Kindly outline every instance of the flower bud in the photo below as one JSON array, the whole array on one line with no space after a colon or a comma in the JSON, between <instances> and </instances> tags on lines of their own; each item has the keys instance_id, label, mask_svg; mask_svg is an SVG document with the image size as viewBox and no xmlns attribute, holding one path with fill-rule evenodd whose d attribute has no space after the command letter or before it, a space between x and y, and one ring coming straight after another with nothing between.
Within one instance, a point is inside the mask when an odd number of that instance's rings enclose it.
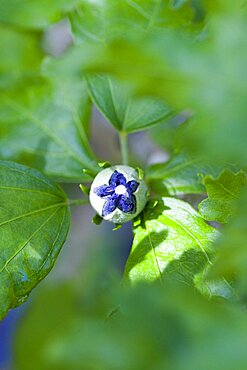
<instances>
[{"instance_id":1,"label":"flower bud","mask_svg":"<svg viewBox=\"0 0 247 370\"><path fill-rule=\"evenodd\" d=\"M117 224L123 224L135 218L144 208L148 199L148 190L144 180L139 177L138 171L131 167L123 165L117 165L104 169L98 173L91 186L89 198L92 206L100 216L104 219Z\"/></svg>"}]
</instances>

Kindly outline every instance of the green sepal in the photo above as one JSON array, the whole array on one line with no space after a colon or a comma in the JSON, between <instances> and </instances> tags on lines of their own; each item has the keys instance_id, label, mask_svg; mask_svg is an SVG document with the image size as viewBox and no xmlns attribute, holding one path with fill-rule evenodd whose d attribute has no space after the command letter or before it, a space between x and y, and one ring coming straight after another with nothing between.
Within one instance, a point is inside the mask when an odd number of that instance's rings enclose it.
<instances>
[{"instance_id":1,"label":"green sepal","mask_svg":"<svg viewBox=\"0 0 247 370\"><path fill-rule=\"evenodd\" d=\"M103 219L101 216L96 213L92 220L92 222L96 225L100 225L102 223Z\"/></svg>"},{"instance_id":2,"label":"green sepal","mask_svg":"<svg viewBox=\"0 0 247 370\"><path fill-rule=\"evenodd\" d=\"M103 169L106 168L110 167L113 165L108 161L104 161L106 162L98 162L98 166Z\"/></svg>"},{"instance_id":3,"label":"green sepal","mask_svg":"<svg viewBox=\"0 0 247 370\"><path fill-rule=\"evenodd\" d=\"M115 224L115 228L114 226L113 231L115 231L119 230L122 226L122 224Z\"/></svg>"},{"instance_id":4,"label":"green sepal","mask_svg":"<svg viewBox=\"0 0 247 370\"><path fill-rule=\"evenodd\" d=\"M90 189L88 186L81 184L80 183L79 187L84 194L89 195Z\"/></svg>"},{"instance_id":5,"label":"green sepal","mask_svg":"<svg viewBox=\"0 0 247 370\"><path fill-rule=\"evenodd\" d=\"M144 177L144 172L140 167L136 167L135 170L137 171L139 179L142 180Z\"/></svg>"}]
</instances>

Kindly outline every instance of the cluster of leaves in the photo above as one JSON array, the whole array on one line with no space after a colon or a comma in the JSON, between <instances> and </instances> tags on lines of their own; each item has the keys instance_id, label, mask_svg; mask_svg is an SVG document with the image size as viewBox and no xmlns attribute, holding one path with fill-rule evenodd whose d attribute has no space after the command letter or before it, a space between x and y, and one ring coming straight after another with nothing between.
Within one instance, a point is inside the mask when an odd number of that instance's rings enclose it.
<instances>
[{"instance_id":1,"label":"cluster of leaves","mask_svg":"<svg viewBox=\"0 0 247 370\"><path fill-rule=\"evenodd\" d=\"M89 120L92 102L121 136L147 129L153 139L171 155L168 162L146 166L146 179L154 199L133 224L134 238L133 245L125 270L125 279L131 282L160 280L165 287L175 280L200 290L209 297L216 295L241 300L245 300L247 250L246 245L247 236L246 217L247 212L246 141L247 134L245 122L246 112L246 7L239 1L222 0L212 1L107 0L103 1L78 0L49 2L30 1L25 4L11 0L0 0L0 100L0 232L0 318L4 317L9 309L21 304L37 284L50 271L63 244L69 227L69 207L73 203L55 182L67 182L90 181L89 173L94 175L101 169L96 162L110 158L97 159L91 148ZM167 300L163 303L154 287L154 299L157 304L158 319L171 332L170 313L174 308L187 324L187 330L194 314L198 319L197 326L215 310L207 334L216 339L213 329L221 308L203 300L193 310L181 287L174 297L167 287ZM66 17L69 22L74 43L58 58L46 55L42 47L42 37L50 24ZM234 330L235 313L222 308L232 324L226 331L226 337L238 336L243 316ZM119 339L118 330L127 336L121 320L113 325L113 335L109 340L111 352L120 349L113 344ZM206 193L208 197L200 203L197 212L185 199L187 195ZM61 363L68 352L68 343L76 343L77 333L73 333L64 342L58 345ZM130 322L138 321L133 308L134 301L123 293L126 306L130 305L129 317L133 316ZM67 359L70 369L82 358L78 354ZM178 325L174 335L174 342L184 329ZM219 231L207 221L225 224ZM83 335L94 328L95 322L85 329L82 321ZM104 368L118 368L112 359ZM199 314L202 304L207 306L209 310ZM183 368L182 356L175 369ZM134 362L123 368L138 368ZM150 307L152 317L156 317L156 309ZM118 354L122 359L126 358L124 350ZM226 327L223 318L218 327ZM199 333L190 333L194 341ZM99 356L100 348L96 352L90 356ZM132 165L141 164L132 158ZM148 325L144 330L151 335ZM183 347L183 339L177 345ZM165 365L157 363L157 369Z\"/></svg>"}]
</instances>

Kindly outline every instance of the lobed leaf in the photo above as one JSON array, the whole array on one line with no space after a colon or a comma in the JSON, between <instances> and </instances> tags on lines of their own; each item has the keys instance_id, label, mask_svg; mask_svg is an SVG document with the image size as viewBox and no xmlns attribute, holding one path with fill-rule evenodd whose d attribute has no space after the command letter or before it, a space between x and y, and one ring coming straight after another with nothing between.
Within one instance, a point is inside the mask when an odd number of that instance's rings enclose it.
<instances>
[{"instance_id":1,"label":"lobed leaf","mask_svg":"<svg viewBox=\"0 0 247 370\"><path fill-rule=\"evenodd\" d=\"M245 173L241 171L237 173L234 173L229 170L224 170L217 179L210 176L205 176L203 180L208 196L208 198L202 201L199 205L199 211L203 218L209 221L217 221L221 223L227 223L234 213L236 209L236 202L240 197L242 190L247 187L247 177Z\"/></svg>"}]
</instances>

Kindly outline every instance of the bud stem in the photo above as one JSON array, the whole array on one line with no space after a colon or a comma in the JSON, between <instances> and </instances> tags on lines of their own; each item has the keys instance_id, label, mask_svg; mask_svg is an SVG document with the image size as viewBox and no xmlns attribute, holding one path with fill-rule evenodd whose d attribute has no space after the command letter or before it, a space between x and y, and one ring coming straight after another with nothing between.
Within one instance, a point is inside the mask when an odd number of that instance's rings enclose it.
<instances>
[{"instance_id":1,"label":"bud stem","mask_svg":"<svg viewBox=\"0 0 247 370\"><path fill-rule=\"evenodd\" d=\"M122 157L122 161L124 165L128 165L128 136L125 132L121 132L119 133L120 143L121 153Z\"/></svg>"}]
</instances>

